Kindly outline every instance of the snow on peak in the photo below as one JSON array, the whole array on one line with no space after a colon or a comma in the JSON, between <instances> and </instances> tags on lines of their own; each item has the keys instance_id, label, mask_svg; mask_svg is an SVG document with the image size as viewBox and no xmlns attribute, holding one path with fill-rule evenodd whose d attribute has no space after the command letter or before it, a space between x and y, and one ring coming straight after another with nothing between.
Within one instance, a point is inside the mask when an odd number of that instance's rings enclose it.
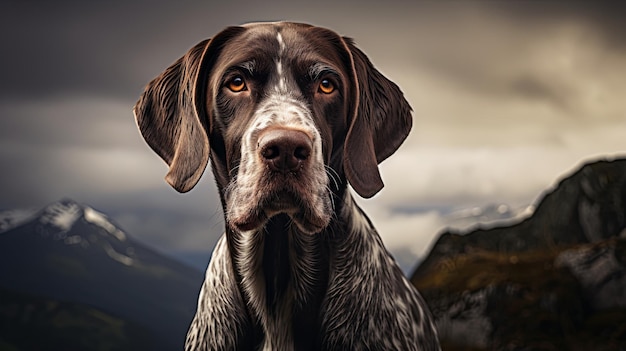
<instances>
[{"instance_id":1,"label":"snow on peak","mask_svg":"<svg viewBox=\"0 0 626 351\"><path fill-rule=\"evenodd\" d=\"M16 210L11 210L0 212L0 234L14 228L28 221L33 218L37 211L33 209L14 209Z\"/></svg>"},{"instance_id":2,"label":"snow on peak","mask_svg":"<svg viewBox=\"0 0 626 351\"><path fill-rule=\"evenodd\" d=\"M125 233L112 224L105 215L89 207L84 207L84 217L86 221L102 228L112 235L116 237L120 241L124 241L127 239Z\"/></svg>"},{"instance_id":3,"label":"snow on peak","mask_svg":"<svg viewBox=\"0 0 626 351\"><path fill-rule=\"evenodd\" d=\"M66 232L70 230L74 224L82 215L82 210L81 206L74 202L68 201L63 201L52 204L45 208L40 218L40 222L44 224L48 224L59 229L62 232Z\"/></svg>"},{"instance_id":4,"label":"snow on peak","mask_svg":"<svg viewBox=\"0 0 626 351\"><path fill-rule=\"evenodd\" d=\"M0 212L0 234L36 218L40 223L52 229L52 231L45 230L46 235L53 235L54 240L62 240L67 245L79 245L85 248L93 244L101 247L109 257L127 266L134 265L134 250L125 233L110 222L106 215L69 199L65 199L49 205L39 212L35 210L12 210ZM112 242L105 233L100 232L103 237L83 232L67 234L79 220L95 225L119 241L119 243Z\"/></svg>"},{"instance_id":5,"label":"snow on peak","mask_svg":"<svg viewBox=\"0 0 626 351\"><path fill-rule=\"evenodd\" d=\"M118 240L123 242L127 240L126 234L119 229L108 220L107 216L89 207L81 205L71 200L64 200L50 205L44 209L42 214L39 219L41 223L50 225L58 229L62 233L68 232L78 220L82 218L87 222L95 225L103 229Z\"/></svg>"},{"instance_id":6,"label":"snow on peak","mask_svg":"<svg viewBox=\"0 0 626 351\"><path fill-rule=\"evenodd\" d=\"M89 207L84 207L84 219L88 222L97 226L98 226L116 238L121 242L123 242L127 240L126 234L108 220L107 216ZM100 243L109 257L127 266L132 266L135 260L131 257L134 250L131 246L126 248L126 253L119 253L107 240Z\"/></svg>"}]
</instances>

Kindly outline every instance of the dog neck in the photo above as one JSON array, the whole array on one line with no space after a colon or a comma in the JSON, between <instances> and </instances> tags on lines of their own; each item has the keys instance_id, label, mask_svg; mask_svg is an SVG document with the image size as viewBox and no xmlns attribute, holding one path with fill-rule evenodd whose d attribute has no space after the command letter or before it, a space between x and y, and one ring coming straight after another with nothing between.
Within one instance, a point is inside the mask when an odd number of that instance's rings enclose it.
<instances>
[{"instance_id":1,"label":"dog neck","mask_svg":"<svg viewBox=\"0 0 626 351\"><path fill-rule=\"evenodd\" d=\"M262 229L244 232L227 231L227 237L239 286L251 317L264 337L264 349L308 349L320 341L313 338L322 323L318 316L327 293L330 269L333 264L330 252L350 252L349 248L340 249L341 243L348 243L352 240L344 236L357 236L370 225L354 204L350 194L346 191L343 199L335 208L337 215L322 232L313 234L302 233L287 215L281 214L270 219ZM302 346L294 345L294 340Z\"/></svg>"}]
</instances>

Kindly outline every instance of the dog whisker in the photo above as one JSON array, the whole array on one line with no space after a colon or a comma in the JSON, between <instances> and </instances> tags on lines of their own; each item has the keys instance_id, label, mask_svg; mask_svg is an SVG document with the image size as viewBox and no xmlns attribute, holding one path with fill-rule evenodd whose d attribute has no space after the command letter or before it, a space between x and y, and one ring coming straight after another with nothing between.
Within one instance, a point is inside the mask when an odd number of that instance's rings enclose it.
<instances>
[{"instance_id":1,"label":"dog whisker","mask_svg":"<svg viewBox=\"0 0 626 351\"><path fill-rule=\"evenodd\" d=\"M339 179L339 175L337 173L332 167L325 165L326 173L327 174L329 179L332 180L332 181L335 186L335 190L339 190L340 189L338 180L336 179Z\"/></svg>"}]
</instances>

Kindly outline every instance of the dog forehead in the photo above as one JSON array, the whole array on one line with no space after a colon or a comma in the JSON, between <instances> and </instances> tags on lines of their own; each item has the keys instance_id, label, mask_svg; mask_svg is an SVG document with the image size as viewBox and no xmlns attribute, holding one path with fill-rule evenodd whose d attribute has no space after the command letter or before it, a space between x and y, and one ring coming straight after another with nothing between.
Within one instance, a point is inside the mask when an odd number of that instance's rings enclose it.
<instances>
[{"instance_id":1,"label":"dog forehead","mask_svg":"<svg viewBox=\"0 0 626 351\"><path fill-rule=\"evenodd\" d=\"M285 62L290 61L292 69L300 66L322 61L340 66L340 59L337 50L336 39L341 37L330 30L302 23L286 22L258 22L241 25L246 29L226 42L219 61L224 66L228 66L253 62L262 67L278 60ZM331 40L331 36L335 41Z\"/></svg>"}]
</instances>

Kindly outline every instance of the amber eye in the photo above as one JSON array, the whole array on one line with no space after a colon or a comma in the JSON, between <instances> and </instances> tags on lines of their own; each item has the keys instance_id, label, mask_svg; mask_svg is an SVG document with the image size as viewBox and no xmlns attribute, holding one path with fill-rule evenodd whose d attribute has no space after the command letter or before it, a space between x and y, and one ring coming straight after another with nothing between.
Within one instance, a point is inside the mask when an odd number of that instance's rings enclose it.
<instances>
[{"instance_id":1,"label":"amber eye","mask_svg":"<svg viewBox=\"0 0 626 351\"><path fill-rule=\"evenodd\" d=\"M246 85L244 79L240 76L236 76L230 80L227 85L227 86L231 91L236 92L240 92L246 89Z\"/></svg>"},{"instance_id":2,"label":"amber eye","mask_svg":"<svg viewBox=\"0 0 626 351\"><path fill-rule=\"evenodd\" d=\"M335 90L335 86L334 85L331 81L327 79L324 79L320 82L319 87L319 91L320 91L325 94L329 94L333 92Z\"/></svg>"}]
</instances>

